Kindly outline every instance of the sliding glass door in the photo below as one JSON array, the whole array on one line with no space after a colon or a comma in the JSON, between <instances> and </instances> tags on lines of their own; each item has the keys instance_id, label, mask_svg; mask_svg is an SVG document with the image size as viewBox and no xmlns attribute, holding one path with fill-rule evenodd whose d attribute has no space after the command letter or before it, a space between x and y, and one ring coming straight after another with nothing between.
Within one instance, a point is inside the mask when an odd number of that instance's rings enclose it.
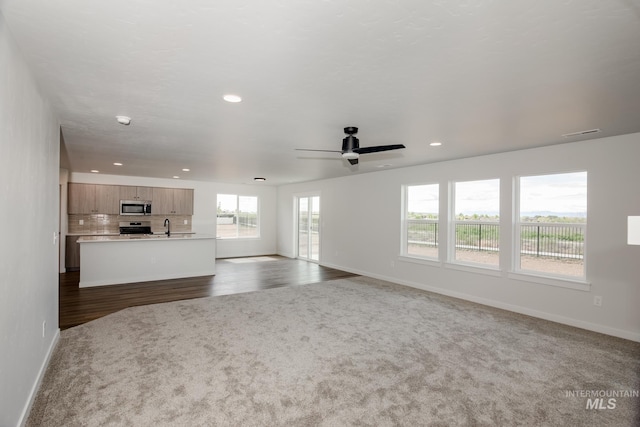
<instances>
[{"instance_id":1,"label":"sliding glass door","mask_svg":"<svg viewBox=\"0 0 640 427\"><path fill-rule=\"evenodd\" d=\"M316 195L310 196L297 197L297 257L303 259L311 261L319 261L320 245L320 235L319 231L320 217L320 197Z\"/></svg>"}]
</instances>

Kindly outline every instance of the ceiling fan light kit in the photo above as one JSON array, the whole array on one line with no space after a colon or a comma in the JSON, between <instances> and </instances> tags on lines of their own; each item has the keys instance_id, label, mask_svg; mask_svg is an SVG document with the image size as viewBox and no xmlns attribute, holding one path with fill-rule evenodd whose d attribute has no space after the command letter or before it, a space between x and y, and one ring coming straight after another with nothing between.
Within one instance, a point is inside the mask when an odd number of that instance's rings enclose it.
<instances>
[{"instance_id":1,"label":"ceiling fan light kit","mask_svg":"<svg viewBox=\"0 0 640 427\"><path fill-rule=\"evenodd\" d=\"M117 122L123 125L128 126L131 122L131 118L127 116L119 115L117 115L116 118Z\"/></svg>"},{"instance_id":2,"label":"ceiling fan light kit","mask_svg":"<svg viewBox=\"0 0 640 427\"><path fill-rule=\"evenodd\" d=\"M396 144L368 147L359 147L359 139L354 136L358 131L357 127L350 126L344 128L344 133L349 135L343 139L342 150L330 150L308 149L295 149L301 151L335 152L341 153L342 158L347 159L351 165L357 165L360 154L366 154L407 148L401 144Z\"/></svg>"},{"instance_id":3,"label":"ceiling fan light kit","mask_svg":"<svg viewBox=\"0 0 640 427\"><path fill-rule=\"evenodd\" d=\"M242 99L240 96L233 94L227 94L223 96L223 98L224 100L231 103L238 103L242 101Z\"/></svg>"}]
</instances>

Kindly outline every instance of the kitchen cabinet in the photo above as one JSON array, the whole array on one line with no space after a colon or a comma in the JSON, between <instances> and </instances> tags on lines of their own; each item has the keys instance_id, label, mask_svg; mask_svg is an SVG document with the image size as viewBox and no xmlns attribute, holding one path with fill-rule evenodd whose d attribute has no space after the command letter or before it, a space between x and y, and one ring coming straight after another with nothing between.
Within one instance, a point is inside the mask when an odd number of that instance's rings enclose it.
<instances>
[{"instance_id":1,"label":"kitchen cabinet","mask_svg":"<svg viewBox=\"0 0 640 427\"><path fill-rule=\"evenodd\" d=\"M119 214L119 186L75 183L68 183L68 214Z\"/></svg>"},{"instance_id":2,"label":"kitchen cabinet","mask_svg":"<svg viewBox=\"0 0 640 427\"><path fill-rule=\"evenodd\" d=\"M153 188L151 187L122 186L120 186L119 195L120 200L130 200L151 201L152 199Z\"/></svg>"},{"instance_id":3,"label":"kitchen cabinet","mask_svg":"<svg viewBox=\"0 0 640 427\"><path fill-rule=\"evenodd\" d=\"M193 189L154 188L153 187L152 208L152 214L165 215L171 214L178 215L193 215Z\"/></svg>"},{"instance_id":4,"label":"kitchen cabinet","mask_svg":"<svg viewBox=\"0 0 640 427\"><path fill-rule=\"evenodd\" d=\"M77 242L79 236L66 236L65 255L65 267L67 271L74 271L80 269L80 246Z\"/></svg>"},{"instance_id":5,"label":"kitchen cabinet","mask_svg":"<svg viewBox=\"0 0 640 427\"><path fill-rule=\"evenodd\" d=\"M193 189L174 189L174 213L180 215L193 215Z\"/></svg>"},{"instance_id":6,"label":"kitchen cabinet","mask_svg":"<svg viewBox=\"0 0 640 427\"><path fill-rule=\"evenodd\" d=\"M152 214L168 214L172 213L173 207L173 189L161 188L155 188L154 186L152 197Z\"/></svg>"}]
</instances>

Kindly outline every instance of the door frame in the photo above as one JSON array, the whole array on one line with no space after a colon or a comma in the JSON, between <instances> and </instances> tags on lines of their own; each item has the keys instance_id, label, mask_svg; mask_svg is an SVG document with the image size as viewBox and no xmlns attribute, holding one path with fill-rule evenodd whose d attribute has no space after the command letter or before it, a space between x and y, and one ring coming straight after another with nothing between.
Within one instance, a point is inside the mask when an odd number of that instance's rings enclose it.
<instances>
[{"instance_id":1,"label":"door frame","mask_svg":"<svg viewBox=\"0 0 640 427\"><path fill-rule=\"evenodd\" d=\"M321 259L322 236L322 212L321 191L312 191L310 192L298 193L293 195L293 207L294 213L293 230L294 252L294 258L320 264ZM319 220L318 227L318 259L316 260L309 257L306 258L300 257L299 250L299 207L300 199L305 198L310 198L318 197L320 204L318 211ZM309 212L312 212L311 208Z\"/></svg>"}]
</instances>

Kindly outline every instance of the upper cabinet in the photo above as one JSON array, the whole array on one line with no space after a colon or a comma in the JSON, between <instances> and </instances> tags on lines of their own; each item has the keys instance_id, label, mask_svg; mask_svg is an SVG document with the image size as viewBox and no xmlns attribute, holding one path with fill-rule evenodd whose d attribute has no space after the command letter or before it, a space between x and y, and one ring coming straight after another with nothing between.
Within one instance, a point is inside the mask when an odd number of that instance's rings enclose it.
<instances>
[{"instance_id":1,"label":"upper cabinet","mask_svg":"<svg viewBox=\"0 0 640 427\"><path fill-rule=\"evenodd\" d=\"M130 200L151 201L153 196L153 187L121 186L120 187L120 192L119 194L120 200Z\"/></svg>"},{"instance_id":2,"label":"upper cabinet","mask_svg":"<svg viewBox=\"0 0 640 427\"><path fill-rule=\"evenodd\" d=\"M119 214L120 187L112 185L82 184L80 183L68 183L68 214Z\"/></svg>"},{"instance_id":3,"label":"upper cabinet","mask_svg":"<svg viewBox=\"0 0 640 427\"><path fill-rule=\"evenodd\" d=\"M119 215L120 208L119 204L120 200L152 201L152 214L165 215L193 215L193 200L194 194L193 189L182 189L147 187L88 184L78 183L68 183L68 214L114 214Z\"/></svg>"},{"instance_id":4,"label":"upper cabinet","mask_svg":"<svg viewBox=\"0 0 640 427\"><path fill-rule=\"evenodd\" d=\"M152 206L152 214L167 215L167 214L182 215L193 215L193 189L154 188L153 187Z\"/></svg>"},{"instance_id":5,"label":"upper cabinet","mask_svg":"<svg viewBox=\"0 0 640 427\"><path fill-rule=\"evenodd\" d=\"M175 214L182 215L193 215L193 201L194 197L192 189L174 189L174 206Z\"/></svg>"}]
</instances>

